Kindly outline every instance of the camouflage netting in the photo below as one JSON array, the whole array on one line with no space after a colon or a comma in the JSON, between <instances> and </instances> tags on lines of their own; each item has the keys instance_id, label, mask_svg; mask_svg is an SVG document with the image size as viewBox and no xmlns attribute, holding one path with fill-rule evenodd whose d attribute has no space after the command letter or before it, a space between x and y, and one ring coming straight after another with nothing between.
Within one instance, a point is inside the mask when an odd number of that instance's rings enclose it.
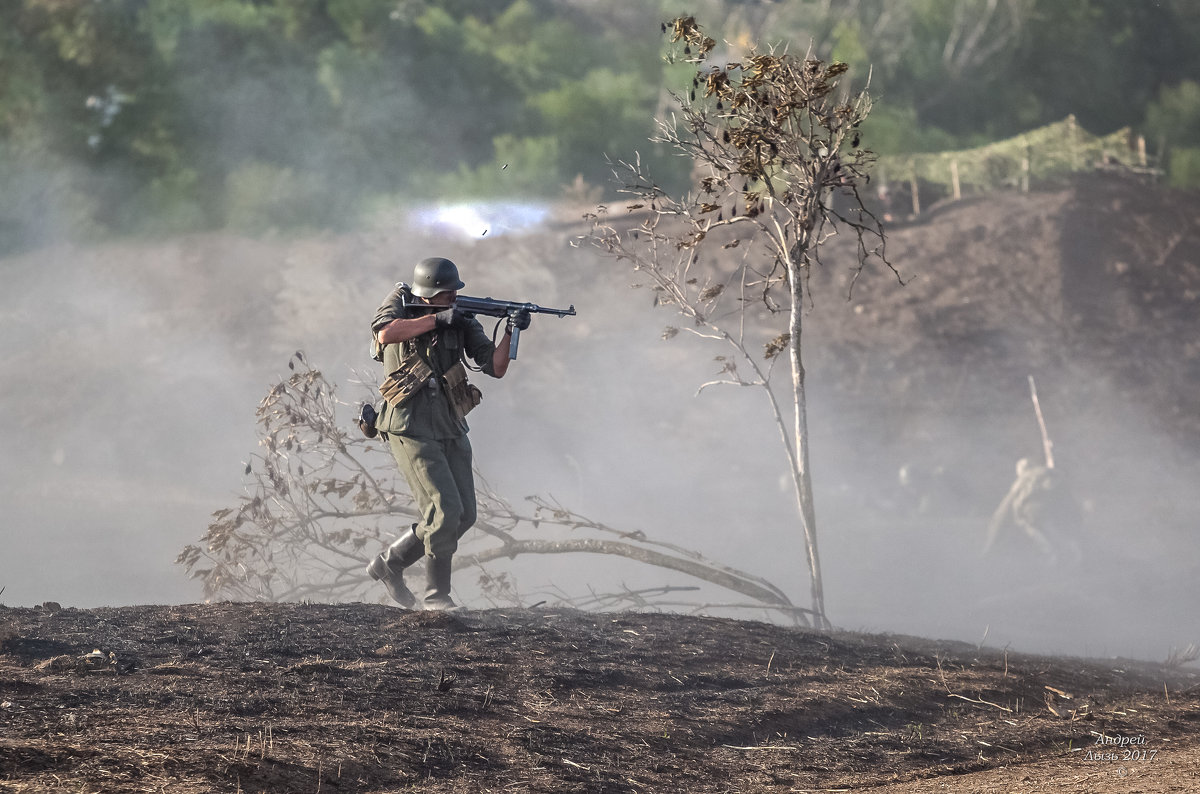
<instances>
[{"instance_id":1,"label":"camouflage netting","mask_svg":"<svg viewBox=\"0 0 1200 794\"><path fill-rule=\"evenodd\" d=\"M966 150L879 157L878 171L885 179L900 180L914 179L944 186L949 193L953 191L955 167L960 189L966 192L995 190L1002 187L1020 185L1025 179L1037 181L1113 163L1144 165L1134 146L1134 136L1129 128L1123 128L1105 136L1095 136L1080 128L1072 115L1061 121L1008 139Z\"/></svg>"}]
</instances>

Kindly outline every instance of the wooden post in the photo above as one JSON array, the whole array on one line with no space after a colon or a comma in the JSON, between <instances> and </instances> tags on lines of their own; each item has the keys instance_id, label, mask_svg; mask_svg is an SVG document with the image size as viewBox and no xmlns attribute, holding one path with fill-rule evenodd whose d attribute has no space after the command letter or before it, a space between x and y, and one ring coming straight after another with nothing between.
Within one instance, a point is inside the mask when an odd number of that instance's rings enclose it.
<instances>
[{"instance_id":1,"label":"wooden post","mask_svg":"<svg viewBox=\"0 0 1200 794\"><path fill-rule=\"evenodd\" d=\"M1067 141L1069 161L1071 171L1077 171L1079 167L1077 155L1077 129L1075 116L1072 114L1067 117Z\"/></svg>"},{"instance_id":2,"label":"wooden post","mask_svg":"<svg viewBox=\"0 0 1200 794\"><path fill-rule=\"evenodd\" d=\"M950 165L952 181L952 195L955 200L961 199L961 194L959 174L958 164L956 159L952 159Z\"/></svg>"},{"instance_id":3,"label":"wooden post","mask_svg":"<svg viewBox=\"0 0 1200 794\"><path fill-rule=\"evenodd\" d=\"M914 215L920 215L920 204L917 179L915 172L915 170L910 180L910 184L912 196L912 210Z\"/></svg>"},{"instance_id":4,"label":"wooden post","mask_svg":"<svg viewBox=\"0 0 1200 794\"><path fill-rule=\"evenodd\" d=\"M1143 168L1147 166L1147 161L1146 144L1144 136L1139 135L1137 139L1137 153L1139 166Z\"/></svg>"},{"instance_id":5,"label":"wooden post","mask_svg":"<svg viewBox=\"0 0 1200 794\"><path fill-rule=\"evenodd\" d=\"M1030 174L1030 160L1028 156L1022 158L1021 163L1021 167L1020 188L1022 192L1029 192Z\"/></svg>"},{"instance_id":6,"label":"wooden post","mask_svg":"<svg viewBox=\"0 0 1200 794\"><path fill-rule=\"evenodd\" d=\"M1029 374L1028 379L1031 391L1031 396L1039 426L1042 438L1047 469L1054 469L1054 461L1052 449L1053 444L1048 435L1043 415L1040 406L1033 376Z\"/></svg>"}]
</instances>

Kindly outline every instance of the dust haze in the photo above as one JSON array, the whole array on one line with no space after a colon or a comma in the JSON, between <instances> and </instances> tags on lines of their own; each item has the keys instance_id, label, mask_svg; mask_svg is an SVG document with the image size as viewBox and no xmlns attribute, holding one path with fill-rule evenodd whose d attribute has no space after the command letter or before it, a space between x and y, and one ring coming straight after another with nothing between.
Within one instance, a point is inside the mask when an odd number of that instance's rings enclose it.
<instances>
[{"instance_id":1,"label":"dust haze","mask_svg":"<svg viewBox=\"0 0 1200 794\"><path fill-rule=\"evenodd\" d=\"M809 584L783 454L762 395L753 389L696 390L718 367L712 358L725 352L700 340L659 338L674 316L631 285L634 273L568 244L583 228L561 207L551 220L528 230L479 238L400 223L354 234L253 239L221 234L87 246L59 244L5 260L3 422L4 604L33 605L50 600L79 607L197 601L200 593L172 562L182 547L200 537L212 511L232 503L255 443L254 408L298 348L335 383L347 404L370 396L367 324L378 301L422 256L446 254L460 263L470 293L578 307L576 319L536 318L510 378L483 384L486 396L471 425L478 465L495 489L512 501L543 493L596 520L695 549L708 557L768 578L804 605ZM915 280L904 288L879 273L848 303L835 264L819 274L809 316L810 416L820 544L831 619L841 628L904 633L1075 655L1161 658L1200 635L1186 605L1195 594L1195 437L1171 430L1121 377L1120 364L1139 350L1108 350L1111 368L1052 338L1039 348L1021 330L1032 323L1017 299L949 281L955 269L906 246L932 243L942 233L937 220L892 231L898 266ZM1046 565L1031 548L1014 568L979 557L989 518L1012 482L1014 461L1042 453L1024 373L1036 374L1058 464L1069 475L1084 512L1084 564L1071 572ZM523 591L583 582L599 591L672 582L659 572L577 555L525 563L516 568ZM954 322L945 313L976 299L991 307L976 319L987 345L945 338ZM964 282L989 269L985 263L958 268ZM1013 312L1007 332L992 327L1006 310ZM1020 201L986 211L1022 212Z\"/></svg>"},{"instance_id":2,"label":"dust haze","mask_svg":"<svg viewBox=\"0 0 1200 794\"><path fill-rule=\"evenodd\" d=\"M536 317L508 378L481 383L486 397L470 422L477 464L497 492L514 502L539 493L613 527L640 531L773 581L803 607L810 583L784 455L762 393L747 389L696 389L719 369L720 348L697 339L660 337L679 318L653 302L626 267L569 244L584 229L581 206L545 206L527 228L483 205L472 210L470 231L420 223L421 211L380 213L371 227L353 233L240 235L232 232L85 244L54 240L52 212L42 247L0 260L0 506L0 602L21 607L52 601L78 607L194 603L201 590L172 562L184 546L201 538L213 512L234 502L256 442L255 408L298 349L338 387L347 427L358 401L371 398L368 324L380 299L426 255L457 261L470 294L578 308L577 318ZM836 246L815 281L806 342L816 510L829 618L842 629L915 634L1032 651L1157 659L1200 638L1194 603L1199 585L1196 404L1195 293L1200 242L1195 231L1156 265L1153 232L1117 256L1079 226L1111 202L1088 206L1085 186L1033 196L999 195L888 230L893 262L911 282L903 288L886 272L867 273L849 302ZM988 522L1012 483L1016 460L1042 454L1026 381L1035 375L1059 464L1070 478L1083 512L1083 563L1070 572L1044 563L1032 549L1007 568L980 557ZM579 556L550 556L517 566L520 588L531 593L575 583L601 591L682 582L652 570ZM248 139L260 133L251 113L204 111ZM1138 211L1146 187L1134 183L1125 209ZM1152 280L1170 270L1180 290ZM1200 203L1183 218L1194 230Z\"/></svg>"}]
</instances>

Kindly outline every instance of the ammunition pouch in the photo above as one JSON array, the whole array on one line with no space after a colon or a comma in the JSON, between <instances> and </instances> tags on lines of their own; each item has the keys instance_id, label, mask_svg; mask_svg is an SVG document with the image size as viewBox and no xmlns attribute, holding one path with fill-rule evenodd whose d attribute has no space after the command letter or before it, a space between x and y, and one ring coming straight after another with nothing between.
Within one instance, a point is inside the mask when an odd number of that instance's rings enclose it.
<instances>
[{"instance_id":1,"label":"ammunition pouch","mask_svg":"<svg viewBox=\"0 0 1200 794\"><path fill-rule=\"evenodd\" d=\"M451 409L455 417L460 421L483 400L481 390L467 381L465 365L460 361L448 370L444 377L444 382Z\"/></svg>"},{"instance_id":2,"label":"ammunition pouch","mask_svg":"<svg viewBox=\"0 0 1200 794\"><path fill-rule=\"evenodd\" d=\"M420 389L426 386L434 375L430 366L417 356L410 356L404 360L400 368L389 374L380 386L379 391L389 405L395 407L403 405Z\"/></svg>"}]
</instances>

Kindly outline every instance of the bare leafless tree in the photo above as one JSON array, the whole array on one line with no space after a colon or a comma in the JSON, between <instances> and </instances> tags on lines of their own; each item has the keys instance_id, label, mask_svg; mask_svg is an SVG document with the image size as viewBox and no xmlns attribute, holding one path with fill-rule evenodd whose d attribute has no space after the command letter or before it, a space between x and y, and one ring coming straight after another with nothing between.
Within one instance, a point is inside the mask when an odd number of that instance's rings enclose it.
<instances>
[{"instance_id":1,"label":"bare leafless tree","mask_svg":"<svg viewBox=\"0 0 1200 794\"><path fill-rule=\"evenodd\" d=\"M810 469L802 334L809 275L826 239L844 229L856 240L851 287L872 255L886 263L883 228L859 197L874 155L862 146L859 127L872 107L866 90L851 95L839 89L838 78L848 67L783 52L753 52L740 63L712 63L708 57L716 45L690 17L673 20L669 31L678 56L699 67L688 92L674 95L679 112L660 121L657 141L672 147L693 162L693 189L684 196L671 196L645 172L639 160L618 163L615 171L634 215L614 219L604 206L592 217L593 228L583 241L630 265L650 281L660 303L671 305L690 322L683 329L667 328L667 338L683 330L729 345L734 355L721 358L722 374L700 388L720 384L763 387L781 435L793 481L811 580L812 611L819 625L827 626ZM790 420L770 378L778 356L785 353L791 368ZM753 336L760 320L777 327L759 354ZM787 315L786 327L778 333L778 315ZM709 253L713 262L701 262L701 252Z\"/></svg>"},{"instance_id":2,"label":"bare leafless tree","mask_svg":"<svg viewBox=\"0 0 1200 794\"><path fill-rule=\"evenodd\" d=\"M298 352L289 362L292 373L272 388L257 410L261 449L244 468L248 487L235 506L217 510L201 542L186 547L177 559L191 577L202 581L205 598L332 601L364 598L375 587L362 571L366 559L389 542L399 529L420 518L385 446L338 426L336 388ZM806 610L792 605L782 591L768 581L709 560L685 548L653 540L641 531L622 531L581 516L548 497L527 497L528 509L520 511L498 495L479 477L479 520L455 559L456 568L478 569L483 596L494 604L521 605L530 601L503 569L505 563L521 555L579 553L610 555L680 573L736 593L744 600L734 603L692 603L692 609L764 609L803 623ZM662 587L650 592L624 589L614 592L556 596L558 602L578 607L677 607L688 603L664 600L680 587Z\"/></svg>"}]
</instances>

